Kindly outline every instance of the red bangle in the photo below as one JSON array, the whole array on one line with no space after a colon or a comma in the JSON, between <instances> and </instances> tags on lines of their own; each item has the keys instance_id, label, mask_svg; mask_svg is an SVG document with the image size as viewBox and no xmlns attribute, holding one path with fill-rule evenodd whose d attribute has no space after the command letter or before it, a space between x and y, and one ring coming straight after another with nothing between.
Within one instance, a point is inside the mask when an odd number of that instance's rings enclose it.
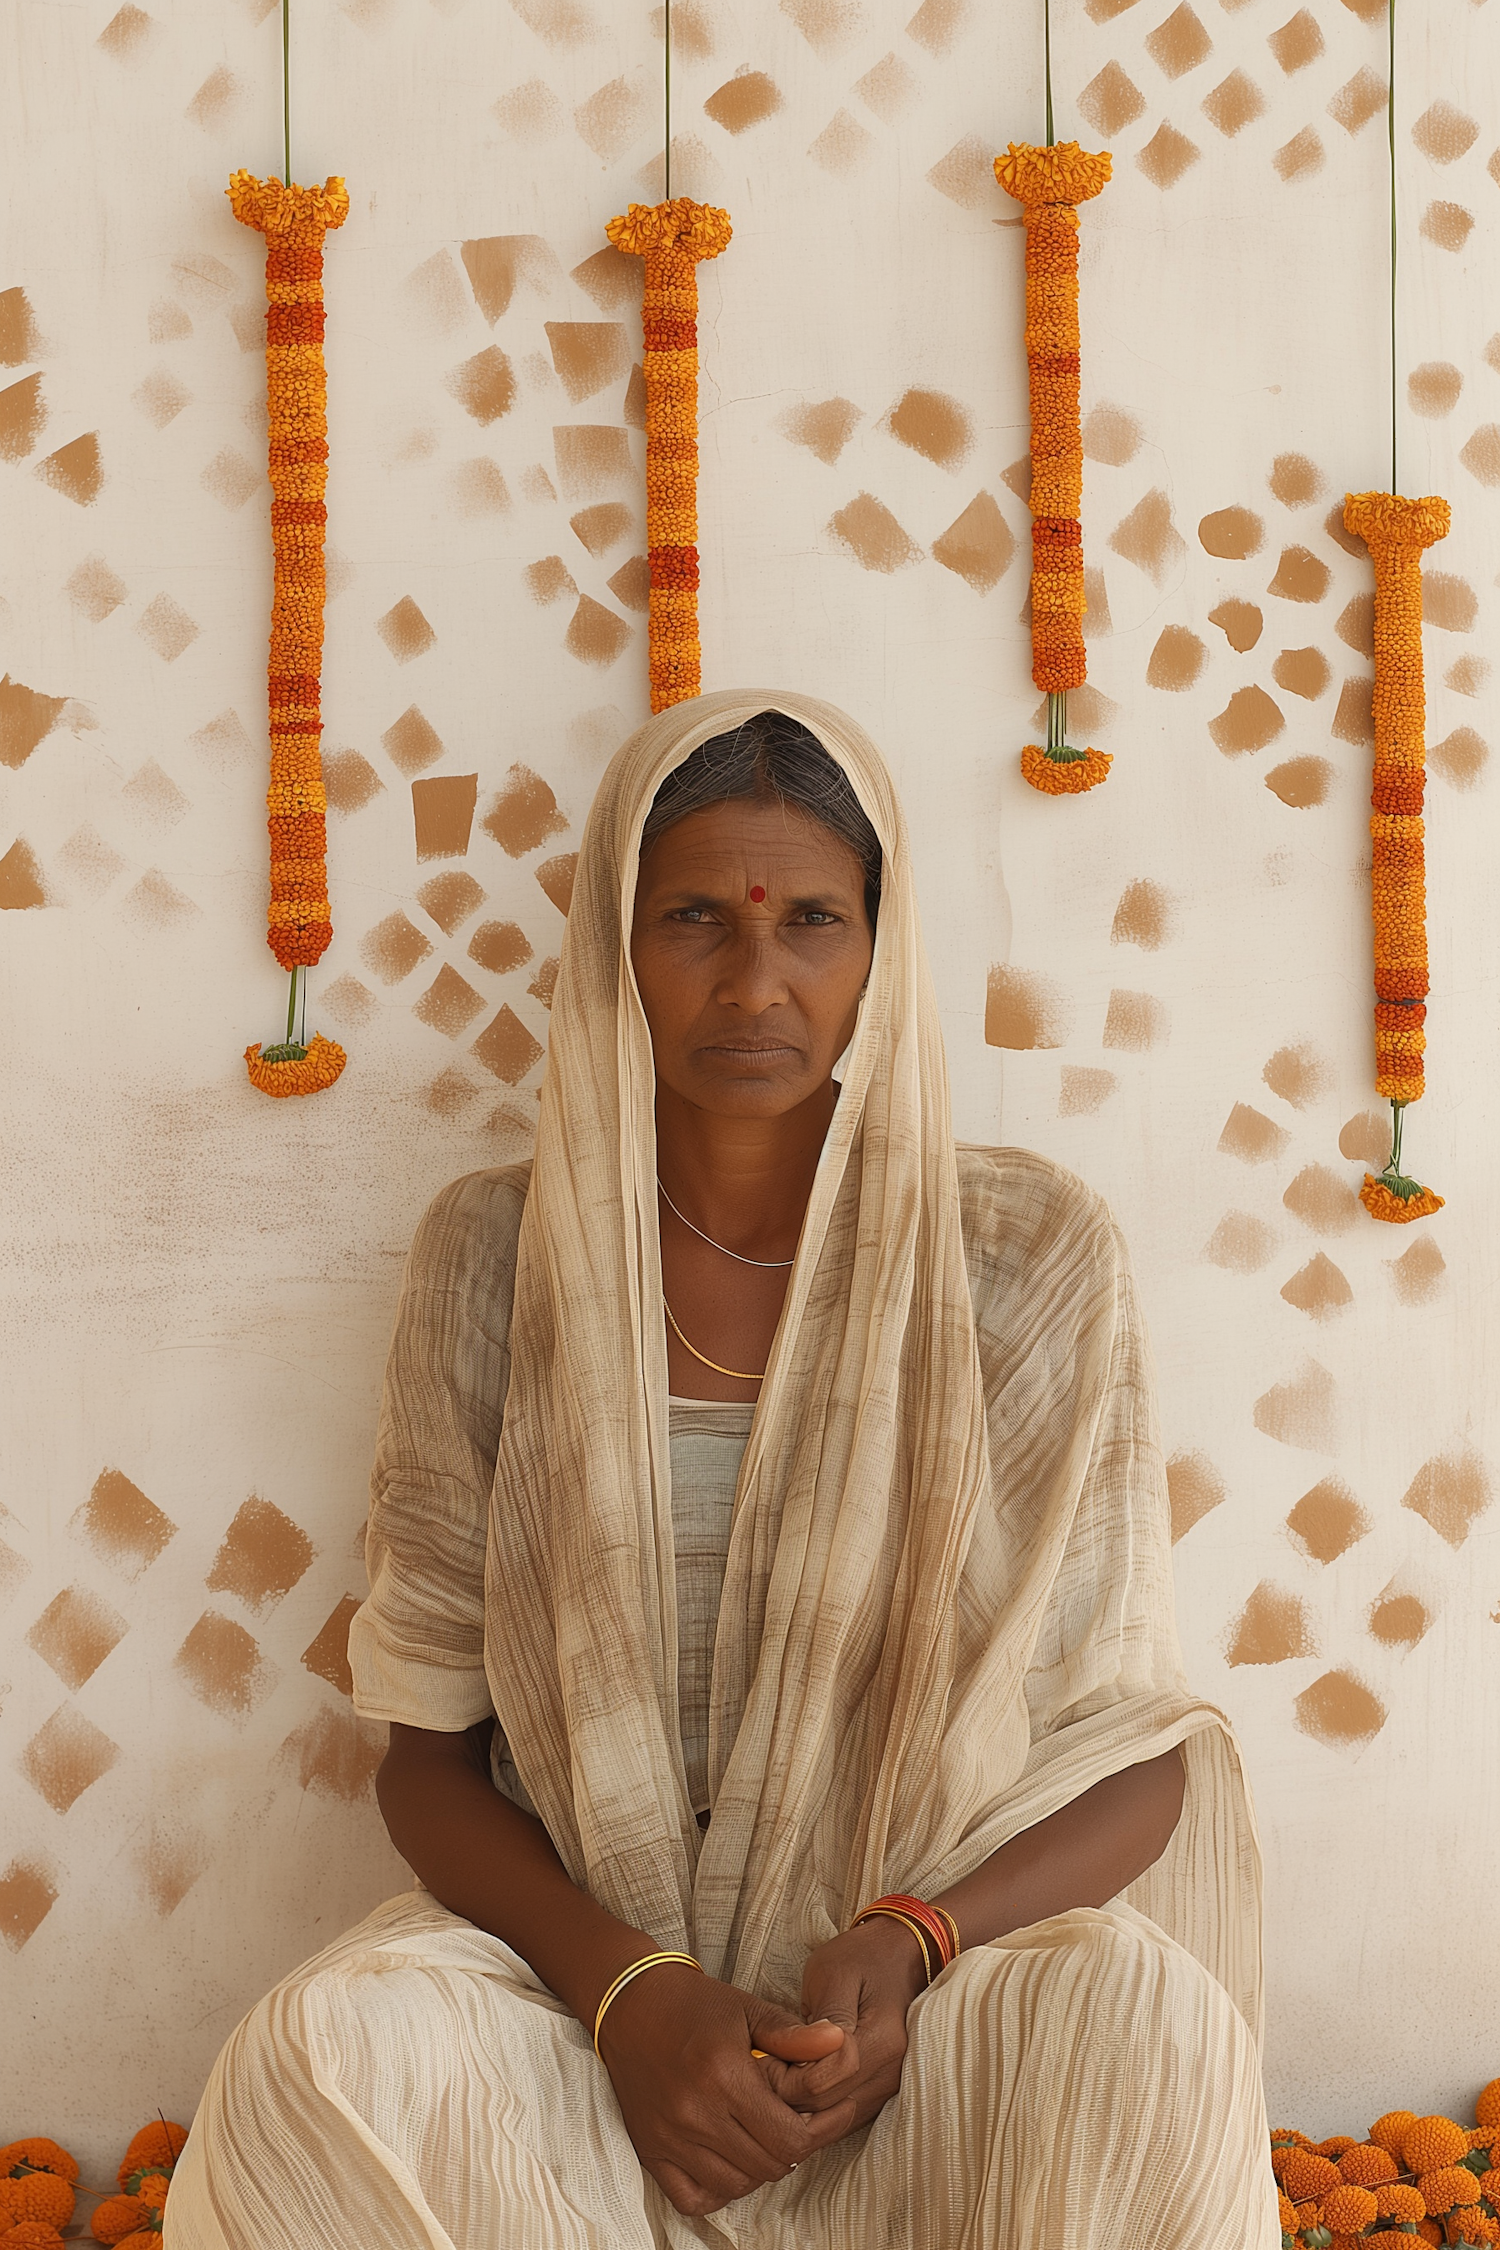
<instances>
[{"instance_id":1,"label":"red bangle","mask_svg":"<svg viewBox=\"0 0 1500 2250\"><path fill-rule=\"evenodd\" d=\"M877 1912L889 1912L916 1922L933 1943L940 1971L950 1965L961 1948L956 1922L946 1912L908 1894L886 1894L860 1910L854 1919L856 1923Z\"/></svg>"}]
</instances>

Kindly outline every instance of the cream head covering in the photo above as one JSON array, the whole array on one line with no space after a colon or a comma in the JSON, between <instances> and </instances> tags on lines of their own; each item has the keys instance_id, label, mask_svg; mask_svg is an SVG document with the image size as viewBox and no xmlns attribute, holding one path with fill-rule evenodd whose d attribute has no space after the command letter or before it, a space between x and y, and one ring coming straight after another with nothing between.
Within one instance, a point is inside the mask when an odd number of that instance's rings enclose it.
<instances>
[{"instance_id":1,"label":"cream head covering","mask_svg":"<svg viewBox=\"0 0 1500 2250\"><path fill-rule=\"evenodd\" d=\"M1173 1626L1162 1474L1127 1269L1108 1213L1076 1181L1033 1158L956 1153L938 1014L920 934L907 836L889 773L869 737L834 707L768 690L707 695L661 712L620 749L603 778L585 830L556 988L535 1158L521 1226L511 1332L511 1373L489 1519L484 1658L495 1708L522 1780L573 1877L611 1910L745 1986L794 1997L806 1954L882 1890L937 1891L1106 1774L1188 1740L1189 1802L1172 1848L1130 1896L1218 1974L1255 2028L1259 2004L1258 1853L1232 1741L1221 1716L1185 1692ZM628 953L641 830L660 782L698 746L770 707L806 724L847 774L881 841L885 864L874 959L741 1470L715 1649L710 1724L711 1824L700 1836L686 1789L676 1706L676 1622L651 1044ZM976 1333L964 1221L985 1238L969 1246L1012 1275L999 1324Z\"/></svg>"}]
</instances>

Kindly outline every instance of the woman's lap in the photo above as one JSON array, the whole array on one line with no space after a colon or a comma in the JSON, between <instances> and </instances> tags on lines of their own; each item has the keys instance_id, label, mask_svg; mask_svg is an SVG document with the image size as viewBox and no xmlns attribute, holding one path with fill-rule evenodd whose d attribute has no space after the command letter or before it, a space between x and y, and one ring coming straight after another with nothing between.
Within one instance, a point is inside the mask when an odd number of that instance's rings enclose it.
<instances>
[{"instance_id":1,"label":"woman's lap","mask_svg":"<svg viewBox=\"0 0 1500 2250\"><path fill-rule=\"evenodd\" d=\"M705 2223L681 2219L643 2176L586 2033L508 1949L417 1892L391 1901L277 1988L241 2025L218 2063L174 2187L165 2250L576 2250L683 2250L704 2242L760 2250L1118 2250L1127 2240L1169 2250L1273 2250L1279 2243L1254 2043L1226 1995L1196 1962L1129 1907L1069 1913L964 1956L914 2009L902 2090L871 2128Z\"/></svg>"}]
</instances>

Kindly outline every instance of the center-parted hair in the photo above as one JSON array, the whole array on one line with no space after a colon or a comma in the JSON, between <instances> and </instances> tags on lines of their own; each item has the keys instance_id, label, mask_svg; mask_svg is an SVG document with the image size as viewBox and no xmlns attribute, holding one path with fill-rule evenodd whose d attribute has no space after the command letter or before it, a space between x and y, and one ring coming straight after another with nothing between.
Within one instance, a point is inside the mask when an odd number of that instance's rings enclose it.
<instances>
[{"instance_id":1,"label":"center-parted hair","mask_svg":"<svg viewBox=\"0 0 1500 2250\"><path fill-rule=\"evenodd\" d=\"M686 817L735 801L783 804L819 822L855 853L864 871L866 908L872 930L877 920L883 864L880 842L845 772L808 727L781 711L766 709L733 730L706 740L666 777L656 794L642 832L640 850L642 859L666 829Z\"/></svg>"}]
</instances>

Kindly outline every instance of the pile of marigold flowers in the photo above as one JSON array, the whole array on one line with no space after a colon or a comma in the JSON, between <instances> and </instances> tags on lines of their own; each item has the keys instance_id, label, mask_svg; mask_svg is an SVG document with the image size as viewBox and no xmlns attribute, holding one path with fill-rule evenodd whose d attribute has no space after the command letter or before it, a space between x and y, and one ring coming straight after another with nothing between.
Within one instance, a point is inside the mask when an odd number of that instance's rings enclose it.
<instances>
[{"instance_id":1,"label":"pile of marigold flowers","mask_svg":"<svg viewBox=\"0 0 1500 2250\"><path fill-rule=\"evenodd\" d=\"M74 2158L55 2141L37 2136L0 2147L0 2250L65 2250L63 2229L72 2223L80 2168ZM120 2193L107 2198L97 2207L90 2225L94 2241L123 2250L162 2250L163 2214L175 2165L188 2135L182 2126L155 2119L132 2138L116 2177Z\"/></svg>"},{"instance_id":2,"label":"pile of marigold flowers","mask_svg":"<svg viewBox=\"0 0 1500 2250\"><path fill-rule=\"evenodd\" d=\"M1317 2142L1294 2130L1272 2131L1272 2165L1279 2191L1283 2250L1345 2250L1364 2239L1402 2235L1435 2245L1500 2244L1500 2079L1495 2079L1479 2095L1473 2129L1440 2115L1417 2116L1406 2110L1389 2111L1374 2123L1365 2142L1343 2135Z\"/></svg>"}]
</instances>

